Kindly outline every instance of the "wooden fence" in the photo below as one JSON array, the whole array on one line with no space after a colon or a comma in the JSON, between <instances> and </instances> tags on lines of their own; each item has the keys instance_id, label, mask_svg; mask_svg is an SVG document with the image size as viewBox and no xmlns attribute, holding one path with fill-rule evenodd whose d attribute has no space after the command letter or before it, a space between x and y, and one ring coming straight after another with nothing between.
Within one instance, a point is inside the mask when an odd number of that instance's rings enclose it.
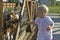
<instances>
[{"instance_id":1,"label":"wooden fence","mask_svg":"<svg viewBox=\"0 0 60 40\"><path fill-rule=\"evenodd\" d=\"M3 2L3 8L14 8L15 6L15 2Z\"/></svg>"}]
</instances>

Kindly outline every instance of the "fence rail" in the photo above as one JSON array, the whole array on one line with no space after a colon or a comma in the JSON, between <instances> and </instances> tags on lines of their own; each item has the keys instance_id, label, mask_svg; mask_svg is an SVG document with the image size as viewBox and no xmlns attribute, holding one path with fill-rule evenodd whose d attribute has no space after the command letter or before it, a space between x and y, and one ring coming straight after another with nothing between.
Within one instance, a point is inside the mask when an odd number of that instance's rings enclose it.
<instances>
[{"instance_id":1,"label":"fence rail","mask_svg":"<svg viewBox=\"0 0 60 40\"><path fill-rule=\"evenodd\" d=\"M3 2L3 8L14 8L15 6L15 2Z\"/></svg>"}]
</instances>

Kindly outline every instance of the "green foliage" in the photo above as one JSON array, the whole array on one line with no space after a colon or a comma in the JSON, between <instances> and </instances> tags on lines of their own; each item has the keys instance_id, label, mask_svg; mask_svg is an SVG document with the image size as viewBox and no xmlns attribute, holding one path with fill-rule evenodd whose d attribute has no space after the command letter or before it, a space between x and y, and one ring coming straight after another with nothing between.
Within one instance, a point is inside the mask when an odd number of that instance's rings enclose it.
<instances>
[{"instance_id":1,"label":"green foliage","mask_svg":"<svg viewBox=\"0 0 60 40\"><path fill-rule=\"evenodd\" d=\"M60 13L60 6L48 6L50 14L51 13Z\"/></svg>"},{"instance_id":2,"label":"green foliage","mask_svg":"<svg viewBox=\"0 0 60 40\"><path fill-rule=\"evenodd\" d=\"M51 6L55 6L56 4L56 0L48 0L51 2Z\"/></svg>"},{"instance_id":3,"label":"green foliage","mask_svg":"<svg viewBox=\"0 0 60 40\"><path fill-rule=\"evenodd\" d=\"M19 2L19 0L8 0L8 2Z\"/></svg>"},{"instance_id":4,"label":"green foliage","mask_svg":"<svg viewBox=\"0 0 60 40\"><path fill-rule=\"evenodd\" d=\"M56 6L60 6L60 1L57 1L56 4Z\"/></svg>"}]
</instances>

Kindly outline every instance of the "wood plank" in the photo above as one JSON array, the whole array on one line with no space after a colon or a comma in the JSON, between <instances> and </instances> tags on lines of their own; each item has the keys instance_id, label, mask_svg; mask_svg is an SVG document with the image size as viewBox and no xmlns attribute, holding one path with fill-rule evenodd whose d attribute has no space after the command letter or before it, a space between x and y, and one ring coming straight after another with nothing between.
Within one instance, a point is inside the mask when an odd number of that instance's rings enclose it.
<instances>
[{"instance_id":1,"label":"wood plank","mask_svg":"<svg viewBox=\"0 0 60 40\"><path fill-rule=\"evenodd\" d=\"M3 28L3 15L2 11L3 9L2 0L0 2L0 40L4 40Z\"/></svg>"},{"instance_id":2,"label":"wood plank","mask_svg":"<svg viewBox=\"0 0 60 40\"><path fill-rule=\"evenodd\" d=\"M20 26L21 16L23 15L24 9L26 2L25 4L26 0L25 0L22 8L21 14L18 16L20 16L19 19L18 27L17 31L16 38L15 40L18 40L18 38L20 30Z\"/></svg>"}]
</instances>

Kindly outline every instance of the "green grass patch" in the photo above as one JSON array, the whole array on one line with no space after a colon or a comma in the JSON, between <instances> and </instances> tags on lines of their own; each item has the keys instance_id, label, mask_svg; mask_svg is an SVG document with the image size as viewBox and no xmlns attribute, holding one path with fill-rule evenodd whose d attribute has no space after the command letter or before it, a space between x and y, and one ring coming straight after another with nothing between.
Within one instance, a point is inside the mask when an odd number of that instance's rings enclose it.
<instances>
[{"instance_id":1,"label":"green grass patch","mask_svg":"<svg viewBox=\"0 0 60 40\"><path fill-rule=\"evenodd\" d=\"M49 13L60 13L60 6L48 6L49 10Z\"/></svg>"}]
</instances>

